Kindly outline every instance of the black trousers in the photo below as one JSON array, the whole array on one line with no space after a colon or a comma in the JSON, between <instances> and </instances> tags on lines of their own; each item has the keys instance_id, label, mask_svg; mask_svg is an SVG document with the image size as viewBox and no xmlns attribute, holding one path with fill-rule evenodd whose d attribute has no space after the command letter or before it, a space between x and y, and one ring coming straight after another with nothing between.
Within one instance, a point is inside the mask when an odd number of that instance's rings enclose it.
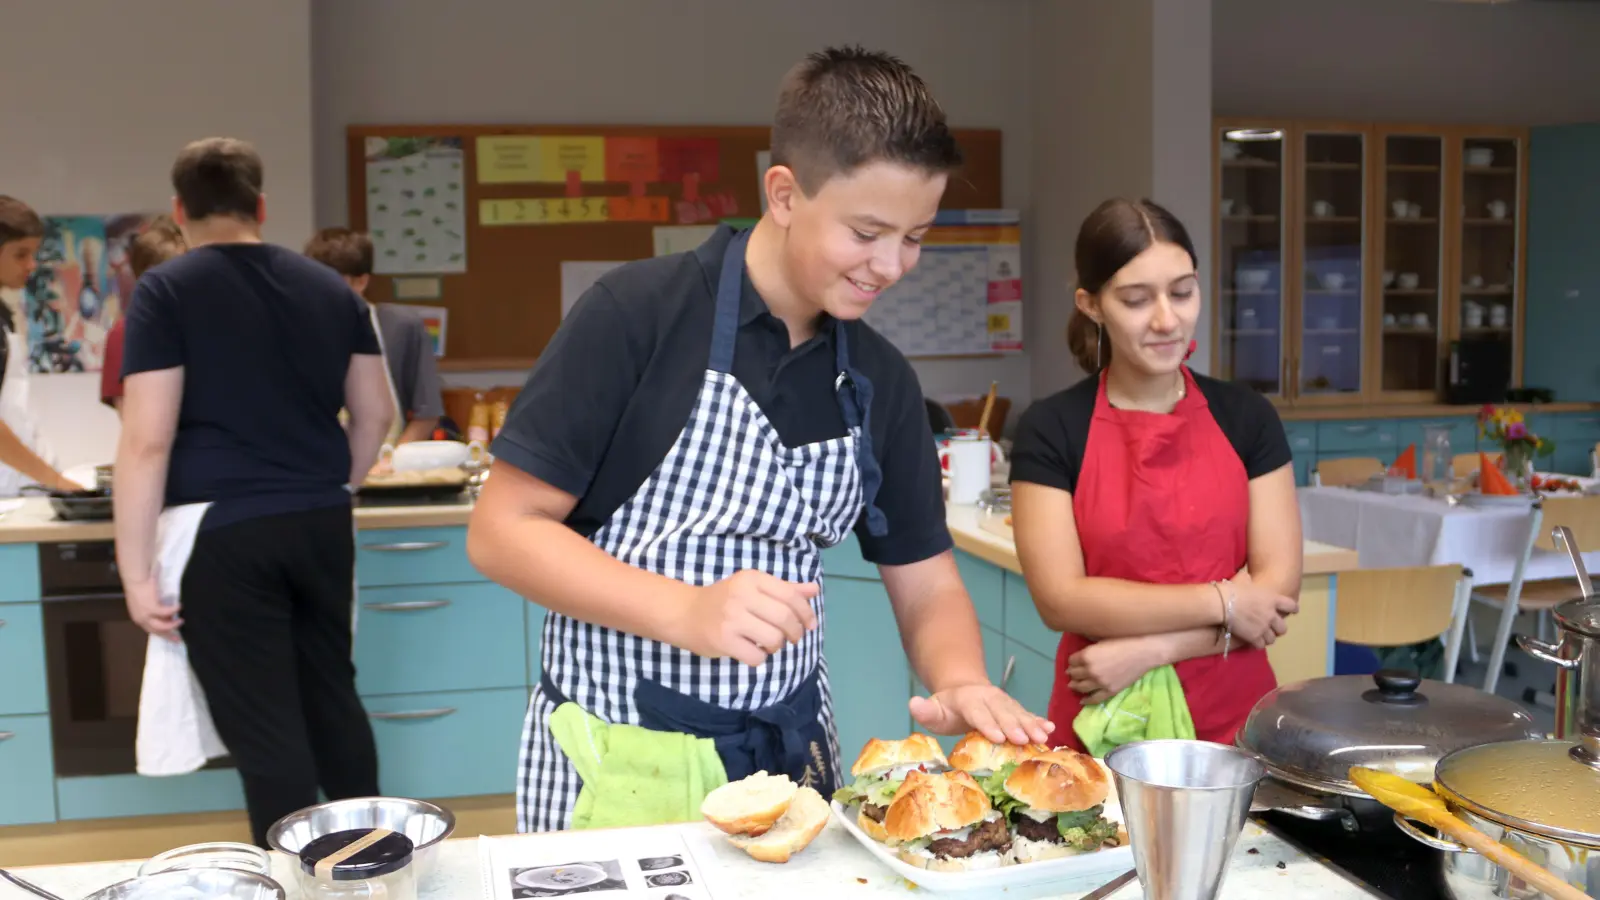
<instances>
[{"instance_id":1,"label":"black trousers","mask_svg":"<svg viewBox=\"0 0 1600 900\"><path fill-rule=\"evenodd\" d=\"M283 815L319 802L318 788L331 800L379 794L377 755L371 726L356 691L353 660L354 542L351 508L337 507L250 519L200 531L181 583L181 631L195 675L205 693L214 723L241 775L254 843L266 848L266 831Z\"/></svg>"}]
</instances>

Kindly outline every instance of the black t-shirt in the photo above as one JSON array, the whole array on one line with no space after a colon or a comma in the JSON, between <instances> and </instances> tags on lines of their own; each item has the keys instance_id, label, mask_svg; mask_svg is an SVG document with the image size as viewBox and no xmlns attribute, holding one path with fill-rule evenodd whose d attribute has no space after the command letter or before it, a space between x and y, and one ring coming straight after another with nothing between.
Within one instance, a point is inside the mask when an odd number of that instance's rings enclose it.
<instances>
[{"instance_id":1,"label":"black t-shirt","mask_svg":"<svg viewBox=\"0 0 1600 900\"><path fill-rule=\"evenodd\" d=\"M1010 480L1030 482L1073 492L1082 466L1098 391L1099 375L1092 375L1071 387L1033 403L1020 418L1015 434L1011 459ZM1242 386L1195 374L1195 380L1222 432L1238 454L1250 479L1265 475L1291 462L1292 454L1280 418L1269 400L1258 392Z\"/></svg>"},{"instance_id":2,"label":"black t-shirt","mask_svg":"<svg viewBox=\"0 0 1600 900\"><path fill-rule=\"evenodd\" d=\"M695 404L708 365L717 282L723 253L735 232L724 226L695 251L632 262L607 272L572 308L533 368L492 449L498 459L580 498L567 524L582 535L592 535L648 478L676 441ZM846 328L852 366L873 383L869 435L884 478L875 501L888 520L888 533L877 538L867 533L863 516L855 528L866 560L892 566L927 559L953 546L945 521L940 469L917 376L900 352L867 325L825 319L816 336L792 350L786 325L772 315L746 275L742 292L733 373L790 447L844 437L847 431L835 392L835 329Z\"/></svg>"},{"instance_id":3,"label":"black t-shirt","mask_svg":"<svg viewBox=\"0 0 1600 900\"><path fill-rule=\"evenodd\" d=\"M152 268L139 279L129 304L122 375L183 367L185 384L167 481L167 505L215 501L204 522L207 528L258 516L301 511L351 502L345 487L352 469L348 440L337 416L345 404L344 386L352 355L380 353L364 301L331 269L290 250L270 244L205 245Z\"/></svg>"}]
</instances>

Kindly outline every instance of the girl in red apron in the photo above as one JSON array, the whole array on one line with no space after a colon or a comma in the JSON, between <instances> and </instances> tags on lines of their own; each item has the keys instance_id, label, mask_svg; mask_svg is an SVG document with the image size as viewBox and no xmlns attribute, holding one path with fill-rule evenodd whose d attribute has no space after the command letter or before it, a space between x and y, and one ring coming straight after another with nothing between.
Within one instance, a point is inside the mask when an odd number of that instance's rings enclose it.
<instances>
[{"instance_id":1,"label":"girl in red apron","mask_svg":"<svg viewBox=\"0 0 1600 900\"><path fill-rule=\"evenodd\" d=\"M1111 200L1096 209L1082 225L1075 254L1080 283L1068 336L1080 365L1092 374L1078 385L1034 403L1019 423L1012 459L1015 532L1024 574L1044 622L1062 632L1048 718L1059 725L1052 740L1083 749L1070 725L1086 703L1101 703L1160 665L1174 664L1198 739L1229 743L1255 703L1277 684L1264 648L1284 632L1297 603L1302 547L1290 452L1280 420L1268 400L1250 389L1197 375L1185 365L1201 308L1195 251L1185 229L1168 211L1148 201Z\"/></svg>"}]
</instances>

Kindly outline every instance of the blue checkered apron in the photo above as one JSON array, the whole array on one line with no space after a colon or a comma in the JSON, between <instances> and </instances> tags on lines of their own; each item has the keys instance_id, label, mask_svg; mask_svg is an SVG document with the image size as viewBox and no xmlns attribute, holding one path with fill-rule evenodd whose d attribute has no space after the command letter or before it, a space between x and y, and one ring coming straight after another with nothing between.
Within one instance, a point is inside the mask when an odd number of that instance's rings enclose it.
<instances>
[{"instance_id":1,"label":"blue checkered apron","mask_svg":"<svg viewBox=\"0 0 1600 900\"><path fill-rule=\"evenodd\" d=\"M869 503L882 477L871 456L866 414L870 407L871 384L850 366L843 322L836 332L839 377L835 385L848 429L844 437L791 448L783 444L776 429L732 374L747 231L731 240L721 266L709 363L695 406L675 443L652 474L591 538L598 547L625 563L693 585L708 585L746 569L760 570L790 582L822 584L821 549L841 543L866 509L871 530L882 533L883 514ZM824 783L831 783L839 770L837 740L823 649L824 600L820 594L812 603L819 625L797 644L786 644L755 669L731 658L711 659L656 641L549 612L543 629L542 683L532 694L524 725L517 797L519 832L566 830L581 788L580 777L548 729L548 717L565 698L606 722L661 727L638 702L642 683L651 697L681 696L726 710L751 712L784 708L800 693L821 691L815 731L827 737L811 746L811 756L825 755Z\"/></svg>"}]
</instances>

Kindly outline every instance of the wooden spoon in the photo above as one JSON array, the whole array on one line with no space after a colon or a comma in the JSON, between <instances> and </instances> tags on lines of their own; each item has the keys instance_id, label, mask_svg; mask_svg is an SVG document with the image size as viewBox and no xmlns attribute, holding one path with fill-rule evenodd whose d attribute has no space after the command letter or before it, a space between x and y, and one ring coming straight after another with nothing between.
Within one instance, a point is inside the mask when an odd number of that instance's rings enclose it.
<instances>
[{"instance_id":1,"label":"wooden spoon","mask_svg":"<svg viewBox=\"0 0 1600 900\"><path fill-rule=\"evenodd\" d=\"M1562 900L1593 900L1589 896L1514 850L1494 840L1451 812L1440 797L1431 790L1394 774L1359 766L1350 768L1350 779L1379 801L1403 815L1429 825L1518 876L1550 897Z\"/></svg>"},{"instance_id":2,"label":"wooden spoon","mask_svg":"<svg viewBox=\"0 0 1600 900\"><path fill-rule=\"evenodd\" d=\"M979 421L978 430L980 437L988 435L988 423L996 398L998 382L992 380Z\"/></svg>"}]
</instances>

